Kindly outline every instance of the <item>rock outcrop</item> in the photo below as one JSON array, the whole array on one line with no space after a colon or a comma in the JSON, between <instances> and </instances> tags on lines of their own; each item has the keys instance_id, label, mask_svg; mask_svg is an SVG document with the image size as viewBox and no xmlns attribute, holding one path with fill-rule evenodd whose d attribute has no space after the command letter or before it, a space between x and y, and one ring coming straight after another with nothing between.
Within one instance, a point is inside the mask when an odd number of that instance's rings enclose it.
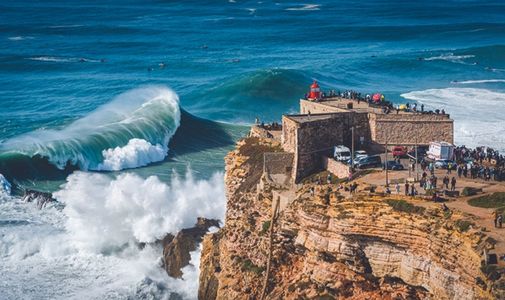
<instances>
[{"instance_id":1,"label":"rock outcrop","mask_svg":"<svg viewBox=\"0 0 505 300\"><path fill-rule=\"evenodd\" d=\"M51 193L37 191L35 190L31 190L27 189L29 190L25 190L24 196L22 201L27 202L35 202L38 208L41 209L45 207L49 203L57 202L57 200L53 197Z\"/></svg>"},{"instance_id":2,"label":"rock outcrop","mask_svg":"<svg viewBox=\"0 0 505 300\"><path fill-rule=\"evenodd\" d=\"M169 233L162 241L164 267L169 276L176 278L181 278L183 274L182 272L182 268L188 265L191 259L190 253L196 250L198 246L202 241L203 236L207 233L210 227L219 227L219 221L210 219L198 218L197 222L194 227L181 230L175 237Z\"/></svg>"},{"instance_id":3,"label":"rock outcrop","mask_svg":"<svg viewBox=\"0 0 505 300\"><path fill-rule=\"evenodd\" d=\"M272 213L276 200L273 196L286 187L271 186L262 175L262 153L279 151L276 142L255 138L249 138L239 142L236 149L227 156L225 181L228 199L225 226L217 232L205 236L201 255L199 299L261 299L263 291L266 299L499 299L500 287L496 278L491 278L482 267L482 251L493 248L493 241L485 236L480 229L461 222L459 214L447 215L441 209L417 207L398 197L371 196L361 193L350 198L331 190L331 186L308 183L297 186L293 198L283 211L271 222ZM269 232L270 226L273 226L271 247ZM270 262L270 272L265 272Z\"/></svg>"}]
</instances>

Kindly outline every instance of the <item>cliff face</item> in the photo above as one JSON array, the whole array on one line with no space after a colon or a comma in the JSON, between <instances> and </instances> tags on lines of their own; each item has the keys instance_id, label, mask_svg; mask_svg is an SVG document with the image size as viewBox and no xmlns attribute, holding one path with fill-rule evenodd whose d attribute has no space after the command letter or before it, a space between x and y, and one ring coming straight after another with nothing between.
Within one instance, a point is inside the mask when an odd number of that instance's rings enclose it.
<instances>
[{"instance_id":1,"label":"cliff face","mask_svg":"<svg viewBox=\"0 0 505 300\"><path fill-rule=\"evenodd\" d=\"M275 200L272 195L281 192L285 188L271 186L261 177L264 152L278 151L278 144L260 139L250 138L239 142L236 150L226 157L226 182L228 202L225 225L219 232L205 236L202 249L199 299L260 299L263 291L266 299L302 299L307 298L344 299L493 299L490 290L493 283L481 271L481 250L492 247L486 237L477 229L467 228L454 222L455 216L446 216L440 209L416 207L401 200L362 194L350 198L331 190L332 186L307 184L298 186L293 201L274 219L271 248L269 229ZM308 192L312 186L315 190L314 196ZM271 268L267 271L269 260ZM268 272L268 281L264 284Z\"/></svg>"}]
</instances>

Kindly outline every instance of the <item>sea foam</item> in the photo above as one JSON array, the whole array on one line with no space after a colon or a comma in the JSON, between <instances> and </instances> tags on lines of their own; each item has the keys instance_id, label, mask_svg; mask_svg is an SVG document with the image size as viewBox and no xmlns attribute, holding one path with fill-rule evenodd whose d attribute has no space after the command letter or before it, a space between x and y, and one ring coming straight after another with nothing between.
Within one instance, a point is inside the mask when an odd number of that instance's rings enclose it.
<instances>
[{"instance_id":1,"label":"sea foam","mask_svg":"<svg viewBox=\"0 0 505 300\"><path fill-rule=\"evenodd\" d=\"M170 186L164 183L154 176L144 179L137 175L128 173L119 175L115 180L105 175L94 173L77 172L68 177L66 186L54 195L66 205L64 212L68 217L66 228L72 235L76 244L81 248L95 252L105 252L120 248L129 242L150 243L162 238L167 233L175 233L183 228L192 226L199 216L204 217L222 219L224 212L224 189L222 173L215 174L210 180L196 180L189 171L183 179L175 174Z\"/></svg>"},{"instance_id":2,"label":"sea foam","mask_svg":"<svg viewBox=\"0 0 505 300\"><path fill-rule=\"evenodd\" d=\"M223 173L217 173L207 180L196 179L189 170L185 176L175 176L169 184L161 182L157 177L142 178L134 174L125 174L115 177L98 173L76 172L67 178L67 183L54 196L66 205L62 211L52 208L40 210L20 199L0 202L0 220L12 221L0 226L0 273L11 275L1 281L2 299L18 299L20 294L27 298L37 298L42 294L49 299L59 298L88 299L168 299L173 291L187 299L197 299L200 249L191 253L191 264L183 269L183 279L170 279L160 264L162 249L155 241L161 238L167 233L175 233L181 229L193 226L198 216L212 218L223 219L225 208ZM29 282L29 288L19 282ZM148 243L141 248L138 243Z\"/></svg>"},{"instance_id":3,"label":"sea foam","mask_svg":"<svg viewBox=\"0 0 505 300\"><path fill-rule=\"evenodd\" d=\"M114 171L145 166L153 162L162 161L165 157L168 150L168 146L158 144L154 145L142 139L132 139L123 147L110 148L102 151L103 157L103 162L98 165L97 170Z\"/></svg>"},{"instance_id":4,"label":"sea foam","mask_svg":"<svg viewBox=\"0 0 505 300\"><path fill-rule=\"evenodd\" d=\"M7 180L1 173L0 175L0 197L2 197L9 196L11 193L11 185Z\"/></svg>"}]
</instances>

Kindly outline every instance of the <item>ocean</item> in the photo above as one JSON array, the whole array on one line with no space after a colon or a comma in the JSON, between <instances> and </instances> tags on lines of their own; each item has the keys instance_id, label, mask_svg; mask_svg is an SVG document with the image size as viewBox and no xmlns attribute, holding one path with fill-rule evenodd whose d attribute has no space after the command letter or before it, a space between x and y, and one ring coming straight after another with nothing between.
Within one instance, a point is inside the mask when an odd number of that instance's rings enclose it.
<instances>
[{"instance_id":1,"label":"ocean","mask_svg":"<svg viewBox=\"0 0 505 300\"><path fill-rule=\"evenodd\" d=\"M471 146L488 145L505 152L505 1L313 1L309 3L293 1L70 1L5 1L0 3L0 248L0 299L154 299L197 298L199 251L193 253L191 266L186 267L183 280L169 279L160 266L161 249L150 242L194 224L198 215L223 219L226 203L223 183L224 157L257 117L266 122L279 121L282 113L297 112L298 102L313 80L318 80L323 89L356 90L365 93L380 92L395 103L416 102L424 104L427 109L444 109L455 121L456 144ZM24 203L21 198L24 188L53 192L59 203L39 209L32 203ZM142 250L138 243L149 243Z\"/></svg>"}]
</instances>

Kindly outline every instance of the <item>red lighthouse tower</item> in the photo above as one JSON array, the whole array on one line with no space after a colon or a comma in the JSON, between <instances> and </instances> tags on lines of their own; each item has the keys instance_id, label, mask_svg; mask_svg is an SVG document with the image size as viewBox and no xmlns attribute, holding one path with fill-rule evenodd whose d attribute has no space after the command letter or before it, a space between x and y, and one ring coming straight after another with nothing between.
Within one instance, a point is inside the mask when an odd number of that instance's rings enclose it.
<instances>
[{"instance_id":1,"label":"red lighthouse tower","mask_svg":"<svg viewBox=\"0 0 505 300\"><path fill-rule=\"evenodd\" d=\"M310 89L309 98L311 99L315 99L317 100L321 98L321 94L319 85L318 85L317 81L314 81L312 85L311 84Z\"/></svg>"}]
</instances>

